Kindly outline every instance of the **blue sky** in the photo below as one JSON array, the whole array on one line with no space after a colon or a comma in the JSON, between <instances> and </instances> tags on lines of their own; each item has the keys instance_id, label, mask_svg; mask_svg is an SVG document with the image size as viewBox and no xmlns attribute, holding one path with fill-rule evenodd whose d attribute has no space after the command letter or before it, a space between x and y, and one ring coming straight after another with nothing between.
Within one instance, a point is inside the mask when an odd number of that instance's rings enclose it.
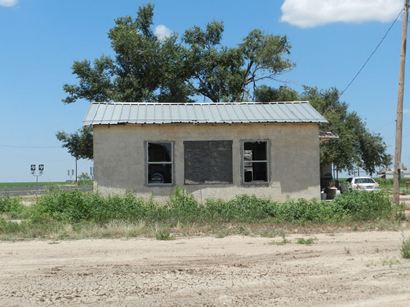
<instances>
[{"instance_id":1,"label":"blue sky","mask_svg":"<svg viewBox=\"0 0 410 307\"><path fill-rule=\"evenodd\" d=\"M133 0L0 0L0 181L33 181L29 168L31 163L44 163L46 169L41 181L67 180L67 170L74 168L74 160L55 138L55 133L60 130L71 132L80 128L89 103L82 101L65 106L60 100L66 96L62 89L63 84L76 82L70 68L74 60L93 59L103 54L112 54L107 32L113 26L115 18L127 15L135 15L137 8L148 2ZM155 26L162 25L174 32L179 33L194 25L202 26L213 20L224 21L225 29L223 43L236 46L251 29L259 28L268 33L288 36L292 49L290 59L297 64L294 70L281 76L280 79L293 81L292 86L300 90L300 83L325 88L333 87L344 88L378 42L400 9L402 0L347 0L342 2L331 0L335 5L322 6L325 0L204 0L200 1L184 0L159 0L150 2L155 4ZM382 134L391 154L394 150L394 137L400 45L401 25L400 19L366 68L342 98L366 121L371 131ZM402 161L410 167L410 133L408 104L405 97L405 105ZM82 160L79 165L80 172L89 170L91 162Z\"/></svg>"}]
</instances>

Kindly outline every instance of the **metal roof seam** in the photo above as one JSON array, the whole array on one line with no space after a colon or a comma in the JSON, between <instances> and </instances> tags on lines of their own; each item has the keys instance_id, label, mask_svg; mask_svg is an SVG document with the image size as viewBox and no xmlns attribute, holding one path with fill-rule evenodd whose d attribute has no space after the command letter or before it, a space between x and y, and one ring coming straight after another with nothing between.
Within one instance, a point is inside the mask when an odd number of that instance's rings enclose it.
<instances>
[{"instance_id":1,"label":"metal roof seam","mask_svg":"<svg viewBox=\"0 0 410 307\"><path fill-rule=\"evenodd\" d=\"M122 114L124 107L124 105L122 105L120 110L119 119L118 117L118 122L120 122Z\"/></svg>"}]
</instances>

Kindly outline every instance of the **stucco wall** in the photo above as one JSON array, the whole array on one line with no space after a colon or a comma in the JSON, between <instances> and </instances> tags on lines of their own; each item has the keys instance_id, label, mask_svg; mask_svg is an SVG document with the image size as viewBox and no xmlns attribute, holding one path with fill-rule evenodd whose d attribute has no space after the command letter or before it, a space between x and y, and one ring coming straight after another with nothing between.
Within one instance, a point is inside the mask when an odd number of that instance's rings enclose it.
<instances>
[{"instance_id":1,"label":"stucco wall","mask_svg":"<svg viewBox=\"0 0 410 307\"><path fill-rule=\"evenodd\" d=\"M314 124L251 124L221 125L191 125L175 124L173 125L114 125L110 126L100 125L94 127L94 173L96 182L95 189L104 194L130 191L144 197L168 197L177 185L185 188L200 200L211 198L229 199L239 194L253 194L259 197L270 198L276 200L285 200L291 198L320 198L320 179L318 126ZM223 185L184 185L184 152L183 141L194 141L196 140L232 140L233 184ZM154 187L145 185L145 141L174 141L174 186L168 187ZM241 140L258 140L270 140L270 183L263 185L242 185L241 180Z\"/></svg>"}]
</instances>

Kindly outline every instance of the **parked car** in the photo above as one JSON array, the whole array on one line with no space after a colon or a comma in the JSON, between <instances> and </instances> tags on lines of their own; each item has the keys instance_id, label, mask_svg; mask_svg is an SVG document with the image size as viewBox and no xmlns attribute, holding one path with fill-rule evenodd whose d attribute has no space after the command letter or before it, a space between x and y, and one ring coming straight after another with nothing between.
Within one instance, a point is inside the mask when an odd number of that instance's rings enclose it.
<instances>
[{"instance_id":1,"label":"parked car","mask_svg":"<svg viewBox=\"0 0 410 307\"><path fill-rule=\"evenodd\" d=\"M350 189L354 190L371 191L375 191L379 190L379 185L373 178L369 177L351 177L346 180Z\"/></svg>"}]
</instances>

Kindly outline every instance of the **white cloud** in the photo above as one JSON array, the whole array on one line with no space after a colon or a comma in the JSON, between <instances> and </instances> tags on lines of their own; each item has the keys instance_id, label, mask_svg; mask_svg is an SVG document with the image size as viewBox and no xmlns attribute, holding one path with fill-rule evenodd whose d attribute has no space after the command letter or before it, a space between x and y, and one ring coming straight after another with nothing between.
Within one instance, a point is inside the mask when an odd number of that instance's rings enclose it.
<instances>
[{"instance_id":1,"label":"white cloud","mask_svg":"<svg viewBox=\"0 0 410 307\"><path fill-rule=\"evenodd\" d=\"M154 31L155 37L156 35L159 40L163 40L171 36L172 35L172 31L164 25L160 24L161 25L156 26Z\"/></svg>"},{"instance_id":2,"label":"white cloud","mask_svg":"<svg viewBox=\"0 0 410 307\"><path fill-rule=\"evenodd\" d=\"M0 0L0 6L9 7L15 6L18 2L18 0Z\"/></svg>"},{"instance_id":3,"label":"white cloud","mask_svg":"<svg viewBox=\"0 0 410 307\"><path fill-rule=\"evenodd\" d=\"M282 12L281 21L303 28L319 26L326 24L339 22L350 23L357 23L371 21L387 22L392 20L396 17L403 5L403 0L285 0L281 8Z\"/></svg>"}]
</instances>

